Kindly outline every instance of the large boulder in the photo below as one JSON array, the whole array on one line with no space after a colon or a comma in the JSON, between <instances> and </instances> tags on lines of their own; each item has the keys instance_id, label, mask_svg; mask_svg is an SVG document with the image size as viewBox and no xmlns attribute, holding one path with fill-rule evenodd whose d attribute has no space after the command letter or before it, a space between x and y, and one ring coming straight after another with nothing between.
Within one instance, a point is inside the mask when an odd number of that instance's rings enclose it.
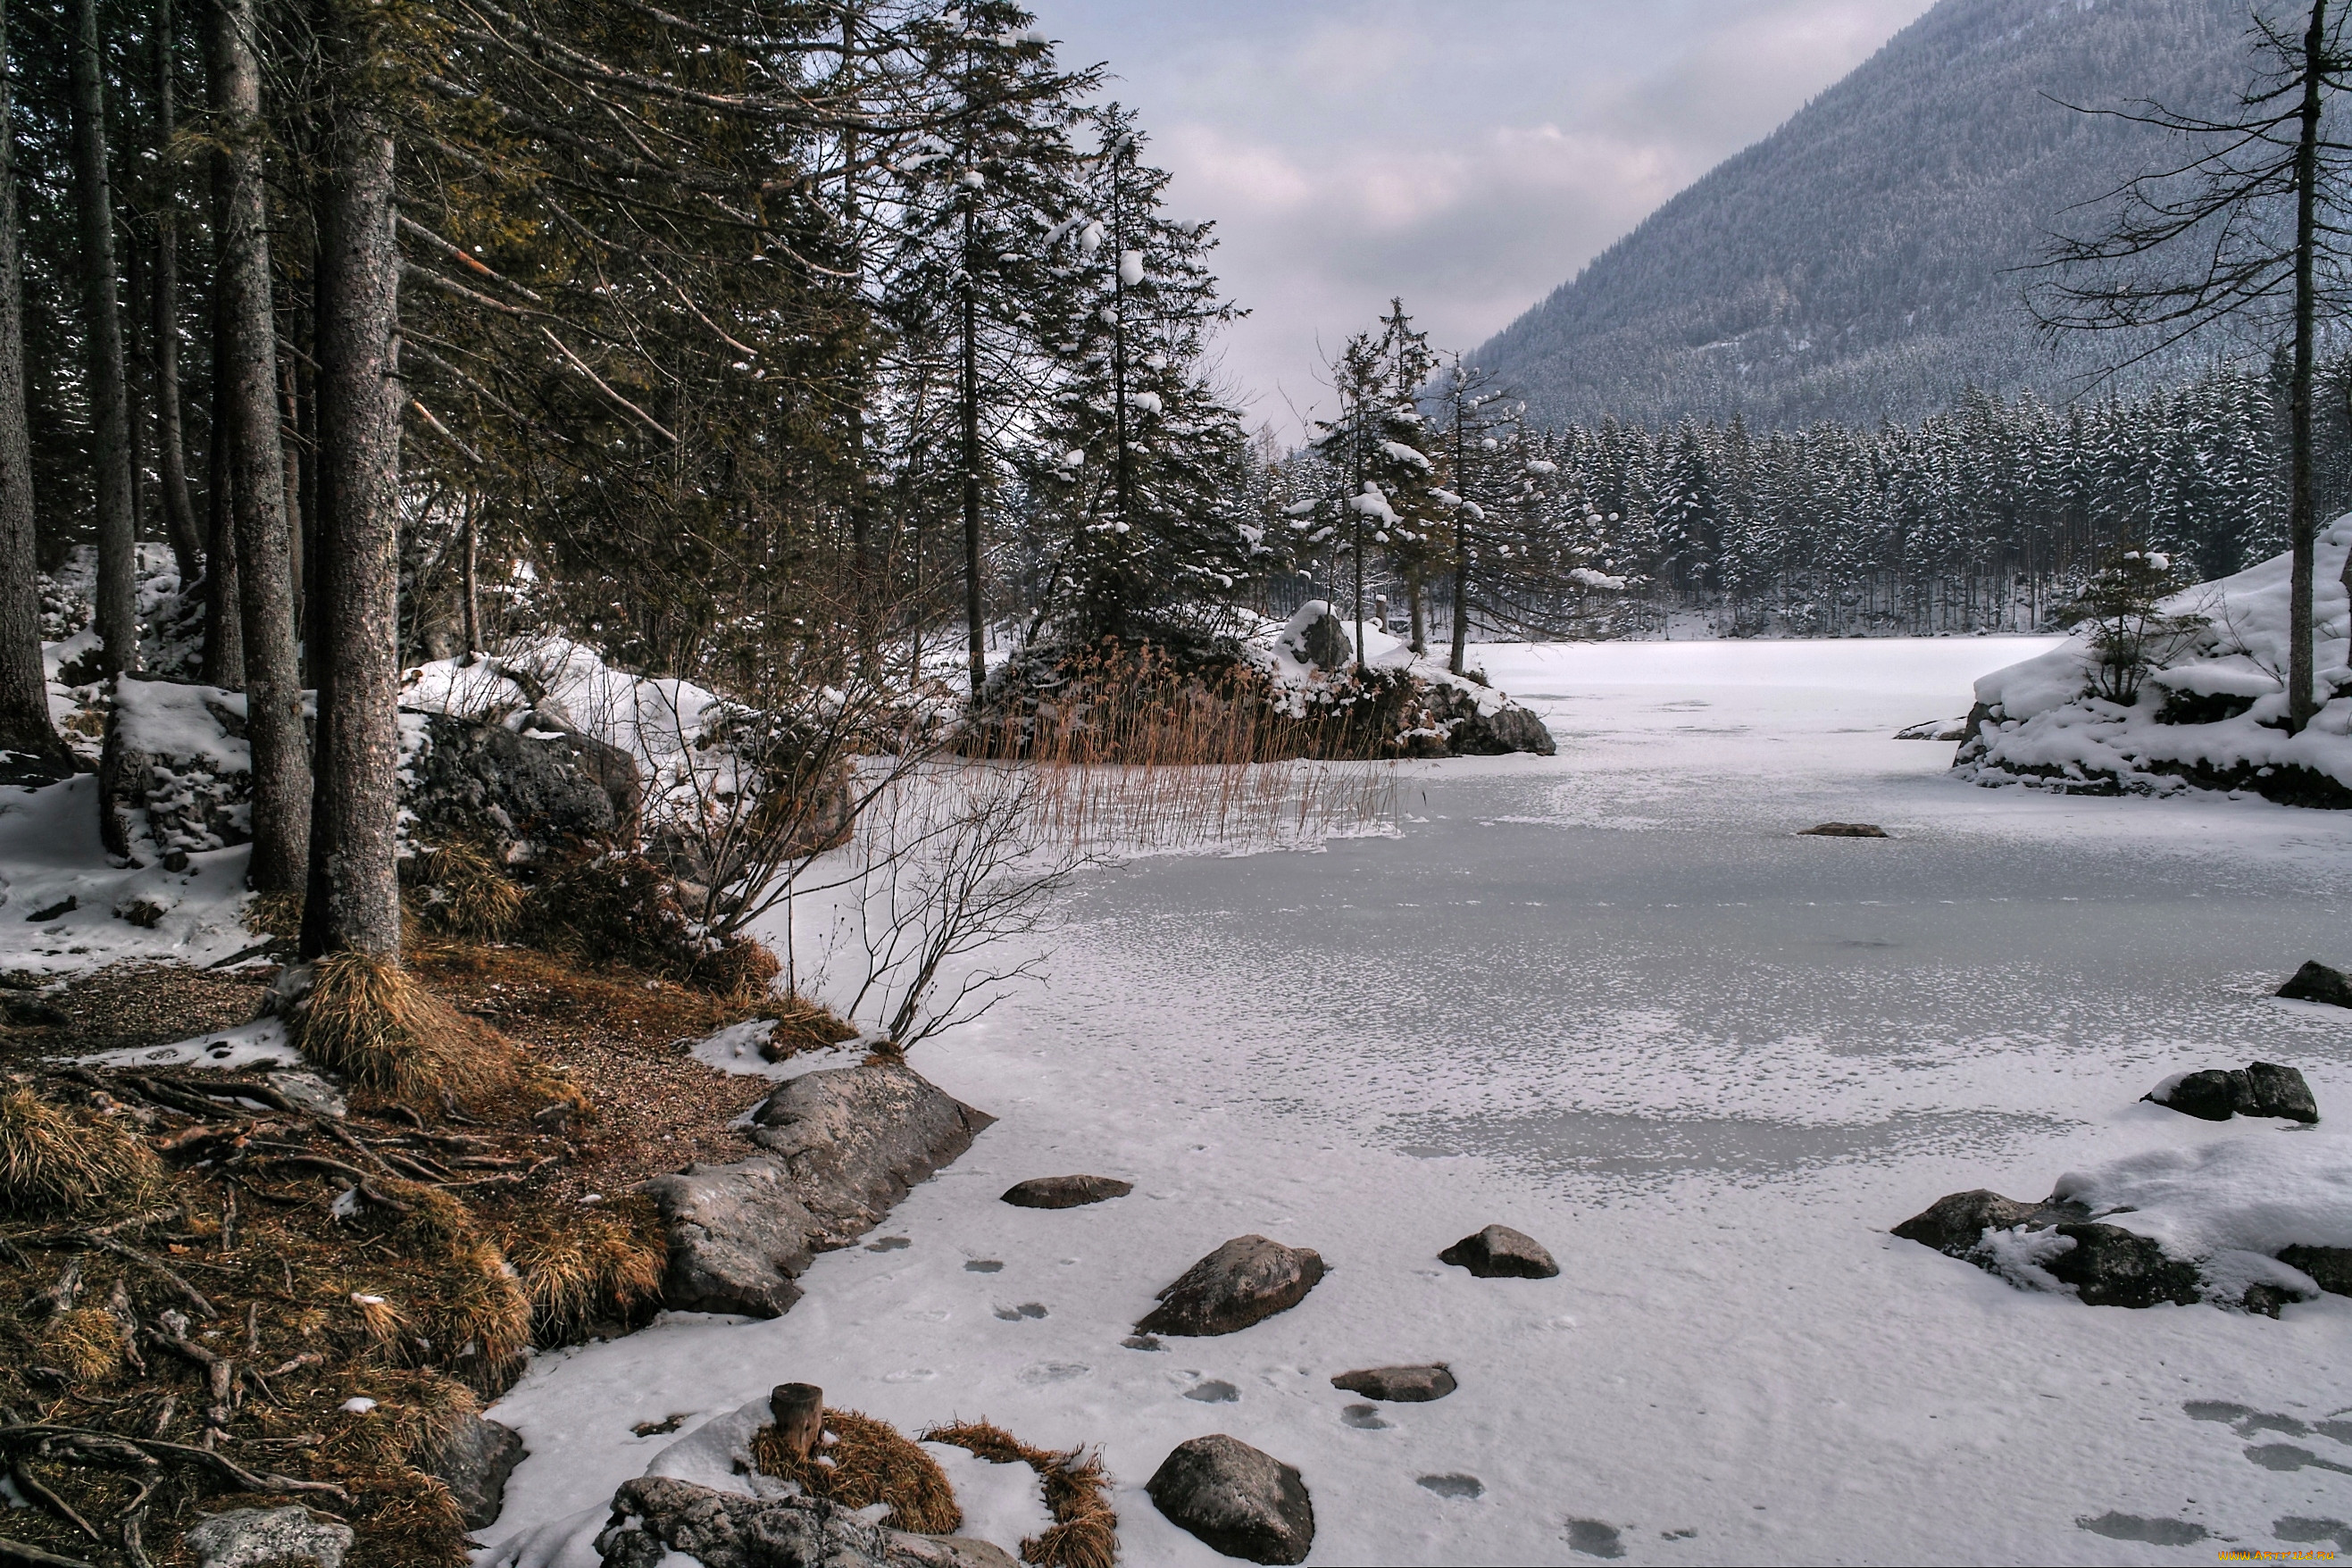
<instances>
[{"instance_id":1,"label":"large boulder","mask_svg":"<svg viewBox=\"0 0 2352 1568\"><path fill-rule=\"evenodd\" d=\"M2204 1121L2227 1121L2234 1114L2286 1119L2312 1124L2320 1120L2315 1097L2299 1068L2257 1061L2242 1069L2204 1069L2176 1076L2155 1088L2144 1100Z\"/></svg>"},{"instance_id":2,"label":"large boulder","mask_svg":"<svg viewBox=\"0 0 2352 1568\"><path fill-rule=\"evenodd\" d=\"M909 1189L960 1156L993 1118L955 1100L897 1059L876 1058L859 1066L809 1072L785 1084L753 1110L751 1140L782 1163L817 1226L810 1243L817 1251L841 1247L872 1228Z\"/></svg>"},{"instance_id":3,"label":"large boulder","mask_svg":"<svg viewBox=\"0 0 2352 1568\"><path fill-rule=\"evenodd\" d=\"M1191 1439L1172 1450L1147 1484L1146 1490L1162 1515L1223 1555L1267 1564L1296 1564L1306 1561L1316 1529L1311 1498L1297 1469L1227 1435L1218 1434Z\"/></svg>"},{"instance_id":4,"label":"large boulder","mask_svg":"<svg viewBox=\"0 0 2352 1568\"><path fill-rule=\"evenodd\" d=\"M1310 1249L1290 1247L1260 1236L1251 1235L1228 1240L1158 1293L1160 1306L1135 1325L1136 1334L1205 1337L1234 1333L1298 1303L1322 1278L1325 1268L1319 1255Z\"/></svg>"},{"instance_id":5,"label":"large boulder","mask_svg":"<svg viewBox=\"0 0 2352 1568\"><path fill-rule=\"evenodd\" d=\"M794 1281L816 1252L842 1247L871 1229L908 1190L959 1156L993 1119L952 1099L898 1060L876 1059L859 1066L811 1072L787 1083L753 1110L751 1138L764 1152L728 1165L698 1164L644 1184L667 1226L670 1255L664 1301L673 1308L777 1317L802 1294Z\"/></svg>"},{"instance_id":6,"label":"large boulder","mask_svg":"<svg viewBox=\"0 0 2352 1568\"><path fill-rule=\"evenodd\" d=\"M801 1494L756 1497L724 1492L670 1477L640 1477L623 1482L612 1500L613 1522L594 1538L602 1568L656 1568L677 1552L709 1568L929 1568L940 1559L899 1547L892 1532L825 1499Z\"/></svg>"},{"instance_id":7,"label":"large boulder","mask_svg":"<svg viewBox=\"0 0 2352 1568\"><path fill-rule=\"evenodd\" d=\"M2030 1250L2032 1267L2074 1292L2085 1304L2143 1308L2165 1302L2190 1304L2205 1297L2197 1265L2169 1257L2155 1240L2109 1224L2092 1221L2082 1204L2053 1200L2039 1204L2021 1203L1984 1189L1950 1194L1893 1229L1894 1233L2016 1281L2001 1238L2054 1233L2054 1238Z\"/></svg>"},{"instance_id":8,"label":"large boulder","mask_svg":"<svg viewBox=\"0 0 2352 1568\"><path fill-rule=\"evenodd\" d=\"M427 1471L446 1485L467 1530L481 1530L494 1523L502 1509L504 1488L515 1466L527 1455L520 1435L503 1424L469 1415L445 1436Z\"/></svg>"},{"instance_id":9,"label":"large boulder","mask_svg":"<svg viewBox=\"0 0 2352 1568\"><path fill-rule=\"evenodd\" d=\"M2087 1210L2069 1205L2063 1213L2053 1213L2053 1205L2030 1204L2010 1199L1990 1190L1979 1189L1946 1195L1920 1214L1893 1227L1891 1235L1917 1242L1955 1258L1967 1258L1981 1246L1988 1231L2044 1228L2062 1220L2087 1218Z\"/></svg>"},{"instance_id":10,"label":"large boulder","mask_svg":"<svg viewBox=\"0 0 2352 1568\"><path fill-rule=\"evenodd\" d=\"M2277 1255L2280 1261L2306 1274L2326 1292L2352 1297L2352 1247L2302 1245L2285 1247Z\"/></svg>"},{"instance_id":11,"label":"large boulder","mask_svg":"<svg viewBox=\"0 0 2352 1568\"><path fill-rule=\"evenodd\" d=\"M683 1173L654 1178L641 1187L654 1201L667 1229L669 1255L663 1300L671 1309L736 1313L769 1319L784 1313L802 1295L793 1280L812 1261L810 1237L818 1228L784 1165L772 1159L757 1157L728 1165L690 1164Z\"/></svg>"},{"instance_id":12,"label":"large boulder","mask_svg":"<svg viewBox=\"0 0 2352 1568\"><path fill-rule=\"evenodd\" d=\"M1538 716L1497 692L1445 679L1431 679L1426 695L1432 717L1448 732L1447 748L1456 755L1494 755L1521 752L1549 756L1557 753L1556 741Z\"/></svg>"},{"instance_id":13,"label":"large boulder","mask_svg":"<svg viewBox=\"0 0 2352 1568\"><path fill-rule=\"evenodd\" d=\"M1551 1278L1559 1274L1559 1267L1546 1248L1524 1233L1502 1225L1490 1225L1444 1249L1439 1255L1440 1261L1465 1268L1478 1278Z\"/></svg>"},{"instance_id":14,"label":"large boulder","mask_svg":"<svg viewBox=\"0 0 2352 1568\"><path fill-rule=\"evenodd\" d=\"M1320 607L1318 614L1297 616L1283 635L1287 652L1300 663L1310 665L1327 674L1344 669L1354 658L1353 644L1344 622L1327 607Z\"/></svg>"},{"instance_id":15,"label":"large boulder","mask_svg":"<svg viewBox=\"0 0 2352 1568\"><path fill-rule=\"evenodd\" d=\"M101 839L110 854L142 861L249 843L252 781L245 694L205 686L124 677L115 679L106 710L99 772Z\"/></svg>"},{"instance_id":16,"label":"large boulder","mask_svg":"<svg viewBox=\"0 0 2352 1568\"><path fill-rule=\"evenodd\" d=\"M2306 961L2275 994L2283 998L2307 1001L2352 1009L2352 979L2337 970L2315 961Z\"/></svg>"},{"instance_id":17,"label":"large boulder","mask_svg":"<svg viewBox=\"0 0 2352 1568\"><path fill-rule=\"evenodd\" d=\"M2053 1226L2058 1236L2073 1240L2074 1247L2042 1259L2039 1266L2063 1283L2074 1286L2079 1298L2087 1304L2142 1309L2167 1302L2188 1305L2202 1300L2200 1274L2193 1264L2169 1258L2156 1241L2115 1226L2098 1223L2065 1223Z\"/></svg>"},{"instance_id":18,"label":"large boulder","mask_svg":"<svg viewBox=\"0 0 2352 1568\"><path fill-rule=\"evenodd\" d=\"M340 1568L355 1537L351 1528L336 1520L317 1518L299 1504L273 1509L243 1509L209 1516L185 1531L183 1540L201 1568Z\"/></svg>"},{"instance_id":19,"label":"large boulder","mask_svg":"<svg viewBox=\"0 0 2352 1568\"><path fill-rule=\"evenodd\" d=\"M640 783L635 761L628 753L583 732L560 715L533 707L499 720L469 720L440 712L404 714L404 805L415 818L410 833L425 843L448 837L496 844L510 860L526 860L580 842L634 846L639 832Z\"/></svg>"}]
</instances>

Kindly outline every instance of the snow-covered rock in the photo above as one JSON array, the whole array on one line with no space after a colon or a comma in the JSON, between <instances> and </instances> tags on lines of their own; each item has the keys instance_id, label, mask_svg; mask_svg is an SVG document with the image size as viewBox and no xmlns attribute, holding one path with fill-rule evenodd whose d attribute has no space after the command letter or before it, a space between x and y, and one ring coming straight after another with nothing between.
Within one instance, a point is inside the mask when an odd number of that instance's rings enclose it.
<instances>
[{"instance_id":1,"label":"snow-covered rock","mask_svg":"<svg viewBox=\"0 0 2352 1568\"><path fill-rule=\"evenodd\" d=\"M1001 1195L1001 1202L1016 1206L1041 1209L1059 1209L1088 1205L1127 1195L1132 1192L1134 1184L1115 1178L1082 1174L1033 1178L1018 1183Z\"/></svg>"},{"instance_id":2,"label":"snow-covered rock","mask_svg":"<svg viewBox=\"0 0 2352 1568\"><path fill-rule=\"evenodd\" d=\"M2300 733L2286 732L2290 555L2281 554L2227 578L2195 585L2161 602L2164 616L2204 619L2170 657L2151 669L2128 707L2094 693L2096 652L2086 631L2046 653L1982 677L1954 766L1981 784L2024 783L2070 793L2168 793L2189 786L2251 791L2284 804L2352 808L2352 616L2340 575L2352 542L2352 515L2322 531L2317 542L2313 604L2318 714Z\"/></svg>"},{"instance_id":3,"label":"snow-covered rock","mask_svg":"<svg viewBox=\"0 0 2352 1568\"><path fill-rule=\"evenodd\" d=\"M811 1072L790 1080L751 1112L751 1137L765 1152L728 1165L696 1164L642 1184L668 1227L669 1257L664 1300L671 1308L775 1317L789 1310L802 1293L794 1281L817 1252L845 1247L872 1228L909 1189L956 1158L993 1119L959 1102L898 1061L877 1061Z\"/></svg>"},{"instance_id":4,"label":"snow-covered rock","mask_svg":"<svg viewBox=\"0 0 2352 1568\"><path fill-rule=\"evenodd\" d=\"M105 711L104 739L99 771L103 842L110 854L142 861L249 843L252 776L245 695L216 688L124 677L114 680Z\"/></svg>"},{"instance_id":5,"label":"snow-covered rock","mask_svg":"<svg viewBox=\"0 0 2352 1568\"><path fill-rule=\"evenodd\" d=\"M1361 700L1367 683L1396 682L1401 720L1393 742L1400 751L1415 755L1490 755L1518 752L1554 755L1557 743L1538 716L1489 686L1452 672L1443 662L1413 654L1409 644L1368 621L1363 627L1360 671L1349 668L1356 656L1349 621L1326 601L1309 600L1282 624L1265 618L1243 642L1243 654L1268 682L1272 708L1280 714L1297 719Z\"/></svg>"},{"instance_id":6,"label":"snow-covered rock","mask_svg":"<svg viewBox=\"0 0 2352 1568\"><path fill-rule=\"evenodd\" d=\"M2023 1288L2074 1293L2088 1304L2137 1307L2204 1300L2275 1316L2283 1306L2352 1284L2352 1138L2300 1130L2228 1138L2190 1147L2154 1149L2060 1178L2049 1201L2026 1205L1984 1191L1951 1194L1893 1232L1975 1264ZM2296 1258L2326 1267L2337 1284L2325 1287Z\"/></svg>"},{"instance_id":7,"label":"snow-covered rock","mask_svg":"<svg viewBox=\"0 0 2352 1568\"><path fill-rule=\"evenodd\" d=\"M1316 1526L1311 1498L1297 1469L1230 1436L1217 1433L1179 1444L1147 1483L1146 1490L1162 1515L1223 1554L1269 1565L1303 1563L1312 1547Z\"/></svg>"},{"instance_id":8,"label":"snow-covered rock","mask_svg":"<svg viewBox=\"0 0 2352 1568\"><path fill-rule=\"evenodd\" d=\"M1328 1380L1333 1387L1384 1402L1423 1403L1443 1398L1455 1391L1459 1384L1444 1363L1353 1370L1334 1375Z\"/></svg>"},{"instance_id":9,"label":"snow-covered rock","mask_svg":"<svg viewBox=\"0 0 2352 1568\"><path fill-rule=\"evenodd\" d=\"M184 1540L201 1568L262 1568L283 1563L313 1563L318 1568L339 1568L355 1536L350 1527L334 1519L314 1517L307 1508L293 1505L271 1510L235 1510L207 1517L186 1531Z\"/></svg>"},{"instance_id":10,"label":"snow-covered rock","mask_svg":"<svg viewBox=\"0 0 2352 1568\"><path fill-rule=\"evenodd\" d=\"M496 843L509 860L533 859L558 847L585 842L634 847L639 825L639 776L630 755L536 709L525 709L497 721L467 719L441 713L404 713L401 773L404 826L410 837L430 844L447 837Z\"/></svg>"},{"instance_id":11,"label":"snow-covered rock","mask_svg":"<svg viewBox=\"0 0 2352 1568\"><path fill-rule=\"evenodd\" d=\"M2255 1062L2242 1069L2206 1069L2176 1074L2157 1086L2145 1100L2206 1121L2226 1121L2236 1115L2278 1118L2308 1124L2320 1120L2315 1098L2300 1069L2268 1062Z\"/></svg>"},{"instance_id":12,"label":"snow-covered rock","mask_svg":"<svg viewBox=\"0 0 2352 1568\"><path fill-rule=\"evenodd\" d=\"M664 1476L626 1480L612 1499L613 1522L595 1538L603 1568L654 1568L683 1559L708 1568L779 1568L789 1563L820 1568L914 1568L940 1561L899 1547L891 1531L829 1500L801 1494L747 1497Z\"/></svg>"},{"instance_id":13,"label":"snow-covered rock","mask_svg":"<svg viewBox=\"0 0 2352 1568\"><path fill-rule=\"evenodd\" d=\"M1321 1257L1312 1249L1291 1247L1252 1234L1229 1240L1198 1261L1158 1294L1159 1306L1135 1325L1136 1334L1205 1337L1231 1334L1297 1305L1320 1281L1326 1269Z\"/></svg>"},{"instance_id":14,"label":"snow-covered rock","mask_svg":"<svg viewBox=\"0 0 2352 1568\"><path fill-rule=\"evenodd\" d=\"M1514 1228L1500 1225L1490 1225L1444 1249L1439 1255L1440 1261L1466 1269L1477 1278L1555 1278L1560 1270L1552 1255L1538 1242Z\"/></svg>"}]
</instances>

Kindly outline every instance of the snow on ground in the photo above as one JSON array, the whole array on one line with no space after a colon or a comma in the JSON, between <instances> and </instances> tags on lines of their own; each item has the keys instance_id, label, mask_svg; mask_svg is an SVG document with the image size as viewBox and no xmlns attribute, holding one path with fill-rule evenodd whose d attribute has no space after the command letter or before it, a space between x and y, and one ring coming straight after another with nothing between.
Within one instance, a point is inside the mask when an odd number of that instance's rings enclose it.
<instances>
[{"instance_id":1,"label":"snow on ground","mask_svg":"<svg viewBox=\"0 0 2352 1568\"><path fill-rule=\"evenodd\" d=\"M111 865L100 837L98 777L85 773L37 790L0 788L0 971L63 978L125 961L182 962L202 966L232 957L259 942L240 922L249 846L191 853L183 870L170 872L160 860L128 868ZM133 924L129 913L151 923Z\"/></svg>"},{"instance_id":2,"label":"snow on ground","mask_svg":"<svg viewBox=\"0 0 2352 1568\"><path fill-rule=\"evenodd\" d=\"M1979 1186L2038 1199L2071 1171L2157 1193L2328 1145L2352 1106L2352 1019L2266 994L2302 958L2352 959L2352 819L2248 800L2054 797L1955 781L1948 745L1891 739L1902 725L1961 709L1975 678L2052 646L2050 638L1496 647L1478 650L1489 677L1548 717L1561 753L1412 764L1403 833L1297 856L1140 859L1089 874L1071 892L1049 981L917 1052L917 1067L1001 1121L862 1246L819 1258L792 1313L770 1323L674 1314L637 1336L546 1355L494 1411L530 1444L491 1540L592 1514L676 1437L634 1437L632 1425L686 1414L689 1431L793 1379L907 1428L983 1415L1038 1445L1101 1444L1116 1478L1126 1562L1202 1568L1224 1561L1160 1517L1140 1489L1176 1442L1223 1430L1300 1468L1320 1525L1312 1563L2187 1562L2222 1547L2351 1543L2352 1304L2333 1296L2266 1320L2201 1306L2127 1312L2025 1290L1885 1232L1945 1193ZM1158 1289L1224 1238L1252 1231L1319 1249L1332 1271L1301 1306L1232 1337L1122 1348ZM2317 1133L2189 1120L2137 1100L2168 1073L2262 1058L2302 1067L2327 1118ZM1561 1259L1559 1279L1481 1281L1435 1261L1438 1248L1489 1221L1528 1230ZM1462 1387L1443 1402L1361 1408L1327 1380L1349 1367L1446 1360ZM1019 1178L1083 1171L1133 1179L1133 1196L1070 1212L1013 1209L996 1195ZM1881 822L1885 841L1795 837L1822 819Z\"/></svg>"},{"instance_id":3,"label":"snow on ground","mask_svg":"<svg viewBox=\"0 0 2352 1568\"><path fill-rule=\"evenodd\" d=\"M1999 710L1985 727L1981 774L1988 784L2045 768L2117 780L2134 790L2172 791L2187 787L2161 769L2168 763L2215 768L2302 766L2347 786L2352 779L2352 697L2338 693L2351 685L2347 593L2341 579L2347 551L2352 548L2352 517L2346 517L2320 533L2314 560L2315 676L2322 706L2305 729L2291 735L2279 727L2288 708L2290 554L2277 555L2231 576L2195 585L2163 601L2167 615L2199 617L2207 625L2179 647L2159 650L2155 668L2129 707L2087 694L2096 657L2085 631L2037 657L1988 674L1975 684L1976 700ZM2158 721L2173 694L2242 699L2247 707L2231 717L2200 724Z\"/></svg>"}]
</instances>

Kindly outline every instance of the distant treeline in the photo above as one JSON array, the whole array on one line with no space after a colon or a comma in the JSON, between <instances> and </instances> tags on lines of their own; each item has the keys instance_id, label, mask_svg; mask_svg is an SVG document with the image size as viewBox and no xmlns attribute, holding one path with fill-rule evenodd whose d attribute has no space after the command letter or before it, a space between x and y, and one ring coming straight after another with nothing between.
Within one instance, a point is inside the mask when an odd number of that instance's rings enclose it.
<instances>
[{"instance_id":1,"label":"distant treeline","mask_svg":"<svg viewBox=\"0 0 2352 1568\"><path fill-rule=\"evenodd\" d=\"M2053 626L2086 577L2126 548L2159 549L2204 577L2221 576L2286 548L2285 401L2275 369L2220 366L2177 388L2060 408L2029 393L2007 399L1975 391L1919 424L1864 430L1827 423L1784 434L1688 419L1658 431L1613 421L1555 430L1485 426L1479 443L1453 443L1443 416L1433 420L1439 494L1465 489L1449 455L1484 451L1471 476L1476 517L1463 527L1474 636L1649 636L1703 616L1717 634L1831 636L2023 630ZM2352 507L2352 353L2322 365L2315 483L2324 517ZM1282 464L1276 499L1346 486L1315 453ZM1269 609L1343 577L1344 537L1332 558L1271 586ZM1401 611L1416 597L1408 559L1370 560L1376 589ZM1423 588L1433 628L1446 626L1449 593Z\"/></svg>"}]
</instances>

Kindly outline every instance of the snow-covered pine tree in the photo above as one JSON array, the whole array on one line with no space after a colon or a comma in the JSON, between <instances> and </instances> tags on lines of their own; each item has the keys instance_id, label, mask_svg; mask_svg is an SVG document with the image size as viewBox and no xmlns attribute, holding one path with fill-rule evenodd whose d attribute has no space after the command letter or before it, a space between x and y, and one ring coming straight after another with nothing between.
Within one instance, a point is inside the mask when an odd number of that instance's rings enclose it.
<instances>
[{"instance_id":1,"label":"snow-covered pine tree","mask_svg":"<svg viewBox=\"0 0 2352 1568\"><path fill-rule=\"evenodd\" d=\"M1255 544L1243 529L1256 525L1246 486L1247 444L1237 412L1220 400L1209 382L1204 360L1213 327L1235 316L1209 269L1210 226L1177 221L1163 207L1168 174L1142 160L1145 139L1131 110L1113 102L1087 113L1095 145L1076 165L1070 207L1041 246L1051 284L1058 384L1037 426L1032 486L1055 536L1046 546L1041 600L1066 635L1086 640L1147 633L1153 616L1177 606L1222 602L1247 567Z\"/></svg>"},{"instance_id":2,"label":"snow-covered pine tree","mask_svg":"<svg viewBox=\"0 0 2352 1568\"><path fill-rule=\"evenodd\" d=\"M911 362L900 372L904 381L943 387L946 395L906 409L926 416L900 433L910 447L946 460L958 482L968 673L975 695L986 681L986 562L991 494L1003 473L1005 454L1040 411L1040 322L1032 306L1054 292L1045 260L1045 247L1076 196L1076 154L1070 133L1076 95L1093 85L1094 72L1063 73L1026 10L997 0L976 0L929 21L922 37L950 134L923 137L896 163L898 244L887 269L886 305Z\"/></svg>"}]
</instances>

